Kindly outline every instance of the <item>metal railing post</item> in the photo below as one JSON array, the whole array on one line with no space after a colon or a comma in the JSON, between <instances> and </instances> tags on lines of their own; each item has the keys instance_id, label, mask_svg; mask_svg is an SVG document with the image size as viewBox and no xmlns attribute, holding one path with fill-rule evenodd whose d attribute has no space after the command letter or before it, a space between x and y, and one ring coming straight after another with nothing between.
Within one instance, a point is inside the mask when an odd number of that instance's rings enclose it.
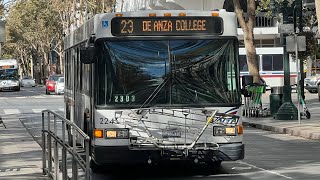
<instances>
[{"instance_id":1,"label":"metal railing post","mask_svg":"<svg viewBox=\"0 0 320 180\"><path fill-rule=\"evenodd\" d=\"M72 131L73 147L72 165L72 178L73 180L77 180L78 178L78 171L77 164L75 158L75 156L74 156L76 153L76 131L74 126L71 126Z\"/></svg>"},{"instance_id":2,"label":"metal railing post","mask_svg":"<svg viewBox=\"0 0 320 180\"><path fill-rule=\"evenodd\" d=\"M55 180L59 180L59 163L58 148L58 143L56 139L54 141L54 168ZM56 137L57 133L57 120L55 114L54 116L54 134Z\"/></svg>"},{"instance_id":3,"label":"metal railing post","mask_svg":"<svg viewBox=\"0 0 320 180\"><path fill-rule=\"evenodd\" d=\"M62 150L62 176L63 180L67 180L67 151L65 147L63 145ZM62 134L63 144L66 144L65 135L66 124L63 120L62 123Z\"/></svg>"},{"instance_id":4,"label":"metal railing post","mask_svg":"<svg viewBox=\"0 0 320 180\"><path fill-rule=\"evenodd\" d=\"M48 145L48 170L50 174L52 171L52 145L51 136L50 131L51 133L50 126L50 114L48 111L48 138L47 136L48 143L47 141Z\"/></svg>"},{"instance_id":5,"label":"metal railing post","mask_svg":"<svg viewBox=\"0 0 320 180\"><path fill-rule=\"evenodd\" d=\"M46 148L45 133L44 118L44 112L42 112L42 163L43 175L46 175Z\"/></svg>"},{"instance_id":6,"label":"metal railing post","mask_svg":"<svg viewBox=\"0 0 320 180\"><path fill-rule=\"evenodd\" d=\"M89 160L90 162L89 155L89 148L90 144L89 141L90 143L89 139L85 139L85 143L86 149L85 148L86 156L86 173L85 171L86 175L86 180L89 180L90 178L90 164Z\"/></svg>"}]
</instances>

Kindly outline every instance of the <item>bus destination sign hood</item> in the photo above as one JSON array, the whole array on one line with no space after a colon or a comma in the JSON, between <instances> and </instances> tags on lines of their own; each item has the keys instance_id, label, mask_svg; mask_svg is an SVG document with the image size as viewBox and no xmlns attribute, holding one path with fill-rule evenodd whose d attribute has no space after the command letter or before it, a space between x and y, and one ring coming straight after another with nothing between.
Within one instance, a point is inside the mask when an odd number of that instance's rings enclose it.
<instances>
[{"instance_id":1,"label":"bus destination sign hood","mask_svg":"<svg viewBox=\"0 0 320 180\"><path fill-rule=\"evenodd\" d=\"M221 35L223 32L223 22L222 18L218 17L204 16L187 16L179 17L116 17L112 19L111 24L111 31L113 36L168 36L183 36L196 34L209 35Z\"/></svg>"}]
</instances>

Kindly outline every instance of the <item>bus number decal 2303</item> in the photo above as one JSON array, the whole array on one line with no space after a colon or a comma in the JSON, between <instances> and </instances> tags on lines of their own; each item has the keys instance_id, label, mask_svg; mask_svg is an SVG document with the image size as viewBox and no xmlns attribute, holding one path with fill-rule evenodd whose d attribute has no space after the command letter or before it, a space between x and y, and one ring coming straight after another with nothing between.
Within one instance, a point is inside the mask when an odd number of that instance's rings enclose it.
<instances>
[{"instance_id":1,"label":"bus number decal 2303","mask_svg":"<svg viewBox=\"0 0 320 180\"><path fill-rule=\"evenodd\" d=\"M110 120L107 118L100 118L100 124L119 124L118 120L116 119L118 118L113 118Z\"/></svg>"},{"instance_id":2,"label":"bus number decal 2303","mask_svg":"<svg viewBox=\"0 0 320 180\"><path fill-rule=\"evenodd\" d=\"M114 98L114 102L117 103L126 103L135 102L135 96L133 95L115 95Z\"/></svg>"},{"instance_id":3,"label":"bus number decal 2303","mask_svg":"<svg viewBox=\"0 0 320 180\"><path fill-rule=\"evenodd\" d=\"M128 34L133 32L133 20L122 20L121 22L122 30L121 28L121 33L125 33L124 34L128 33Z\"/></svg>"}]
</instances>

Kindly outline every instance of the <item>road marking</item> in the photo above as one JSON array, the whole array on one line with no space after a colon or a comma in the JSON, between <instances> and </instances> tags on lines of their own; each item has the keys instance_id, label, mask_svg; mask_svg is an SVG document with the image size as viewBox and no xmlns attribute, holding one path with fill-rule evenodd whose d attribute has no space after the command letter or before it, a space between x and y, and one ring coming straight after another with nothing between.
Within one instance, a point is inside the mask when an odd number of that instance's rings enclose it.
<instances>
[{"instance_id":1,"label":"road marking","mask_svg":"<svg viewBox=\"0 0 320 180\"><path fill-rule=\"evenodd\" d=\"M60 108L57 110L61 111L64 111L64 108Z\"/></svg>"},{"instance_id":2,"label":"road marking","mask_svg":"<svg viewBox=\"0 0 320 180\"><path fill-rule=\"evenodd\" d=\"M3 109L5 115L6 114L20 114L20 111L17 109Z\"/></svg>"},{"instance_id":3,"label":"road marking","mask_svg":"<svg viewBox=\"0 0 320 180\"><path fill-rule=\"evenodd\" d=\"M230 169L237 170L249 170L253 168L251 167L233 167Z\"/></svg>"},{"instance_id":4,"label":"road marking","mask_svg":"<svg viewBox=\"0 0 320 180\"><path fill-rule=\"evenodd\" d=\"M41 99L42 98L46 98L43 96L34 96L34 98Z\"/></svg>"},{"instance_id":5,"label":"road marking","mask_svg":"<svg viewBox=\"0 0 320 180\"><path fill-rule=\"evenodd\" d=\"M32 90L23 89L26 91L37 95L42 95L42 94L35 92Z\"/></svg>"},{"instance_id":6,"label":"road marking","mask_svg":"<svg viewBox=\"0 0 320 180\"><path fill-rule=\"evenodd\" d=\"M41 111L45 110L43 109L33 109L31 110L35 113L41 113Z\"/></svg>"},{"instance_id":7,"label":"road marking","mask_svg":"<svg viewBox=\"0 0 320 180\"><path fill-rule=\"evenodd\" d=\"M14 97L18 99L24 99L28 97L23 96L21 97Z\"/></svg>"},{"instance_id":8,"label":"road marking","mask_svg":"<svg viewBox=\"0 0 320 180\"><path fill-rule=\"evenodd\" d=\"M248 163L241 161L237 161L238 163L249 166L250 167L258 169L262 171L264 171L275 175L280 176L287 179L293 179L293 178L286 176L276 172L264 169Z\"/></svg>"}]
</instances>

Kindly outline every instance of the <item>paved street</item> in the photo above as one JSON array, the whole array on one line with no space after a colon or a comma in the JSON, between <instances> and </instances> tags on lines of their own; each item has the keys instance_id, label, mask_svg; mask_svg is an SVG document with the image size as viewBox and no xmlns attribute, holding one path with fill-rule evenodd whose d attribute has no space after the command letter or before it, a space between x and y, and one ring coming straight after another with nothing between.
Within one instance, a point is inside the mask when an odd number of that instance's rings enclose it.
<instances>
[{"instance_id":1,"label":"paved street","mask_svg":"<svg viewBox=\"0 0 320 180\"><path fill-rule=\"evenodd\" d=\"M150 167L141 165L134 166L114 167L105 167L100 173L92 174L92 180L113 179L210 179L258 179L262 180L277 179L319 179L320 157L318 154L320 147L319 141L305 139L303 138L261 130L250 127L245 127L245 137L246 151L244 160L235 162L223 162L221 167L210 173L205 167L190 167L189 165L172 163ZM32 136L39 142L41 119L40 112L44 109L51 109L61 114L63 113L63 96L53 95L45 95L43 86L33 88L24 88L19 92L0 92L0 113L5 123L22 122ZM310 110L312 114L317 114L320 108L316 95L307 93L307 101L311 102ZM39 147L35 147L35 152L27 155L30 156L39 156L33 160L38 161L37 165L41 164ZM0 166L0 179L2 174L7 172L3 167L9 159L1 159ZM27 161L24 166L33 167L35 166L29 166ZM0 148L0 153L4 153ZM20 158L24 158L22 153Z\"/></svg>"}]
</instances>

